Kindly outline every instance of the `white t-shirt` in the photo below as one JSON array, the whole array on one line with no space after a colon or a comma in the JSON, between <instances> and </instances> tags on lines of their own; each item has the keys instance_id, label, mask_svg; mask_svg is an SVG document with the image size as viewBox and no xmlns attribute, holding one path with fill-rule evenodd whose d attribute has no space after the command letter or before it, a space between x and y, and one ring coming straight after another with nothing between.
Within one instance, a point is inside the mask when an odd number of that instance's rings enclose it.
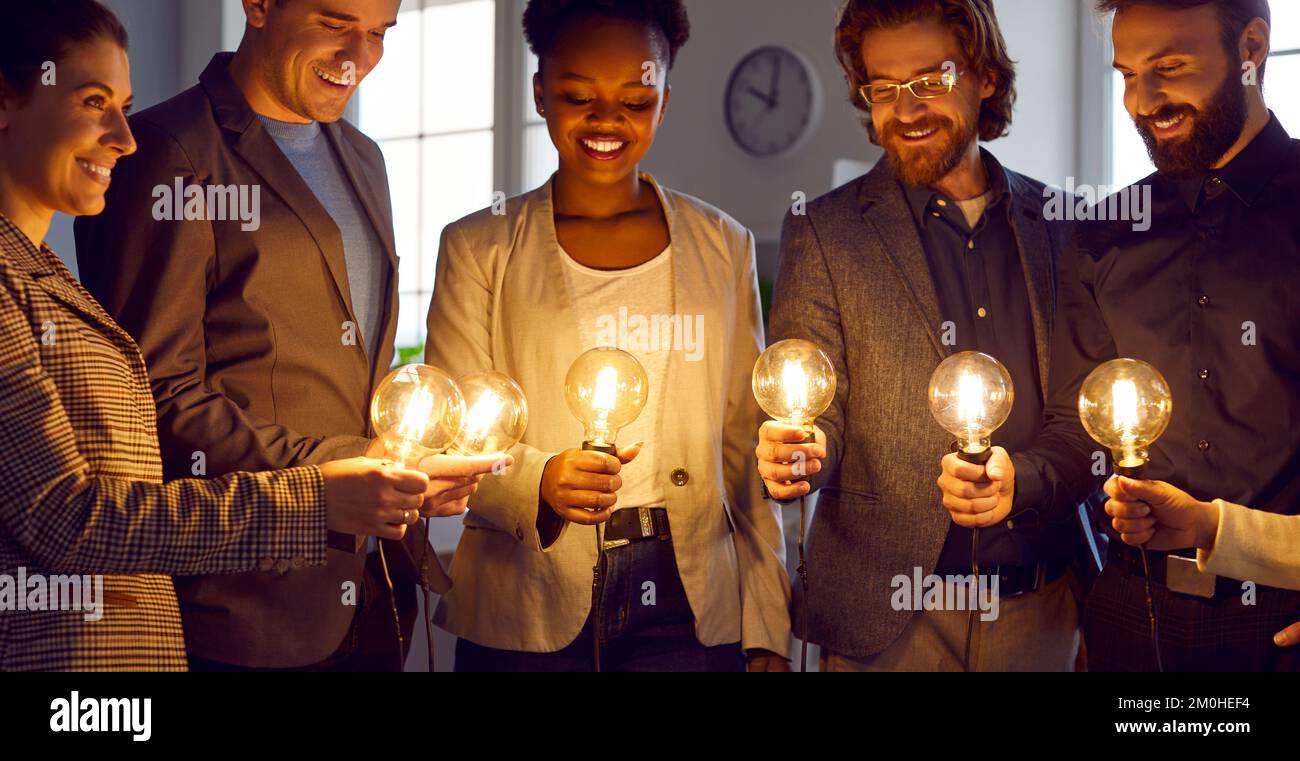
<instances>
[{"instance_id":1,"label":"white t-shirt","mask_svg":"<svg viewBox=\"0 0 1300 761\"><path fill-rule=\"evenodd\" d=\"M614 271L597 270L580 264L561 248L566 282L579 322L578 332L583 352L596 347L611 346L627 351L641 361L650 383L647 404L638 418L617 434L617 445L622 448L643 440L645 444L638 457L621 470L623 485L619 491L617 508L665 505L666 492L662 479L657 444L664 386L673 344L672 335L665 335L656 328L673 313L674 302L670 246L657 256L633 268Z\"/></svg>"}]
</instances>

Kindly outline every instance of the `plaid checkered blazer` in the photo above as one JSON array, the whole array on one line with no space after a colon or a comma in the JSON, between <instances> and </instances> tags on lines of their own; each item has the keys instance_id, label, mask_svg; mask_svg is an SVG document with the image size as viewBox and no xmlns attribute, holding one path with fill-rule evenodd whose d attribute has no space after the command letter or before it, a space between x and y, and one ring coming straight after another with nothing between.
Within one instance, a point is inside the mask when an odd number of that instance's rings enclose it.
<instances>
[{"instance_id":1,"label":"plaid checkered blazer","mask_svg":"<svg viewBox=\"0 0 1300 761\"><path fill-rule=\"evenodd\" d=\"M252 570L267 559L290 561L294 566L323 564L327 558L323 479L315 466L255 474L234 473L217 480L180 479L163 485L154 403L144 362L134 340L114 322L47 247L38 248L8 220L0 215L0 450L0 574L16 580L22 567L27 578L57 574L104 574L102 618L87 622L84 610L16 610L14 599L0 595L0 670L185 670L187 664L176 593L168 574L210 574Z\"/></svg>"}]
</instances>

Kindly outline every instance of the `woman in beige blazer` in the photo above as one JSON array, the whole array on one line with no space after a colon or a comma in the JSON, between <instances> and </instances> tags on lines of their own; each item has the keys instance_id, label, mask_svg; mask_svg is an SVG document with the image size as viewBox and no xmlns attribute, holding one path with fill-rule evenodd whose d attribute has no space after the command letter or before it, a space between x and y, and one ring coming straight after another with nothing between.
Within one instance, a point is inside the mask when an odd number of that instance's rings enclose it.
<instances>
[{"instance_id":1,"label":"woman in beige blazer","mask_svg":"<svg viewBox=\"0 0 1300 761\"><path fill-rule=\"evenodd\" d=\"M7 5L0 33L0 421L0 670L185 670L187 664L177 600L169 574L206 574L325 563L328 530L398 539L421 511L437 508L443 498L423 473L387 468L378 460L359 458L265 473L234 473L217 480L183 479L163 484L154 406L144 361L133 339L120 328L43 242L55 211L76 215L100 213L115 163L136 150L125 116L131 102L126 33L116 17L93 0L47 0Z\"/></svg>"},{"instance_id":2,"label":"woman in beige blazer","mask_svg":"<svg viewBox=\"0 0 1300 761\"><path fill-rule=\"evenodd\" d=\"M524 441L511 451L517 464L502 476L486 478L473 498L451 569L453 583L434 620L458 636L457 670L591 670L595 659L592 637L593 569L597 554L592 523L606 523L600 633L602 670L742 670L785 670L789 635L789 598L778 506L764 498L752 455L760 416L750 388L750 373L763 343L752 235L727 215L696 199L664 188L637 169L664 117L670 90L663 78L689 31L681 0L613 6L602 2L531 0L524 16L525 34L541 62L533 93L559 154L559 170L545 186L451 224L443 232L429 322L426 361L457 374L489 368L513 376L527 392L531 419ZM643 362L651 380L648 406L621 439L617 457L578 450L584 431L565 406L566 369L581 353L601 344L623 347ZM657 321L677 328L648 341L638 330Z\"/></svg>"}]
</instances>

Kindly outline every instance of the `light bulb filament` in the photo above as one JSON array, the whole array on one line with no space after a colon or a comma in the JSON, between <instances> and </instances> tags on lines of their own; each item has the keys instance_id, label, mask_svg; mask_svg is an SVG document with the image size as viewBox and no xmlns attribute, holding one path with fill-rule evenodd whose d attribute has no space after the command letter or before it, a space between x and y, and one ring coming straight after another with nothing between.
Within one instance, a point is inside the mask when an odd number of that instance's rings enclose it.
<instances>
[{"instance_id":1,"label":"light bulb filament","mask_svg":"<svg viewBox=\"0 0 1300 761\"><path fill-rule=\"evenodd\" d=\"M793 420L802 420L809 405L808 379L800 361L788 360L782 366L781 380L782 390L784 394L787 408Z\"/></svg>"},{"instance_id":2,"label":"light bulb filament","mask_svg":"<svg viewBox=\"0 0 1300 761\"><path fill-rule=\"evenodd\" d=\"M1120 379L1115 381L1112 388L1113 423L1115 432L1120 434L1125 461L1136 459L1136 432L1139 426L1139 410L1137 389L1135 383L1128 379Z\"/></svg>"},{"instance_id":3,"label":"light bulb filament","mask_svg":"<svg viewBox=\"0 0 1300 761\"><path fill-rule=\"evenodd\" d=\"M481 443L497 420L505 406L505 400L493 393L483 393L467 413L463 430L465 439L476 444Z\"/></svg>"}]
</instances>

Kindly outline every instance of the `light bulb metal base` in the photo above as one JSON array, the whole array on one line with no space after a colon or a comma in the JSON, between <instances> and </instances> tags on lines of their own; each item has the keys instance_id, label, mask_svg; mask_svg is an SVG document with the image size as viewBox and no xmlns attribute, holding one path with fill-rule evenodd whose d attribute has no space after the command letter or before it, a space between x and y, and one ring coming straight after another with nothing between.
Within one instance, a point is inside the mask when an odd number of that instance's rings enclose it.
<instances>
[{"instance_id":1,"label":"light bulb metal base","mask_svg":"<svg viewBox=\"0 0 1300 761\"><path fill-rule=\"evenodd\" d=\"M1114 471L1116 475L1139 480L1146 479L1146 463L1130 466L1121 465L1117 463L1114 467Z\"/></svg>"},{"instance_id":2,"label":"light bulb metal base","mask_svg":"<svg viewBox=\"0 0 1300 761\"><path fill-rule=\"evenodd\" d=\"M951 445L951 451L957 454L960 459L965 462L977 465L983 465L988 462L992 455L992 448L986 448L978 452L969 452L962 448L959 442L955 441Z\"/></svg>"},{"instance_id":3,"label":"light bulb metal base","mask_svg":"<svg viewBox=\"0 0 1300 761\"><path fill-rule=\"evenodd\" d=\"M600 445L594 444L588 441L584 441L581 448L584 451L598 451L613 456L617 457L617 447L613 445Z\"/></svg>"}]
</instances>

